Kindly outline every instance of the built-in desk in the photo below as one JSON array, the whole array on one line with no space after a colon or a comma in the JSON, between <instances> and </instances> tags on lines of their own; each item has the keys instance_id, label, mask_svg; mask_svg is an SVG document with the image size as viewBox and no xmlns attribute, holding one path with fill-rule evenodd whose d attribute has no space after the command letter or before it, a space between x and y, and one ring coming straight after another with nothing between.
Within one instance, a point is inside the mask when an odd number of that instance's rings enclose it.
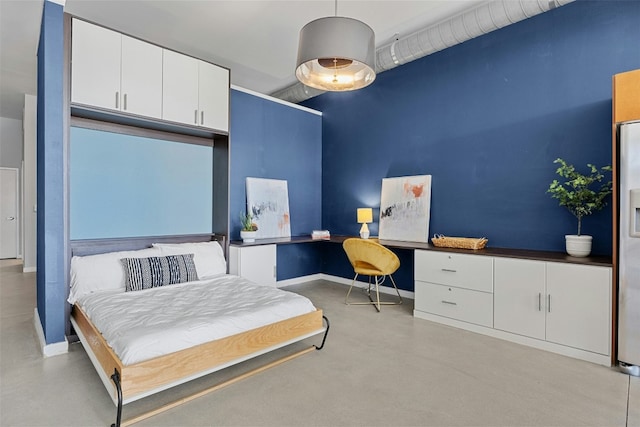
<instances>
[{"instance_id":1,"label":"built-in desk","mask_svg":"<svg viewBox=\"0 0 640 427\"><path fill-rule=\"evenodd\" d=\"M432 251L510 258L557 262L612 267L612 258L607 256L572 257L563 252L543 251L519 249L499 248L488 247L478 250L434 247L431 243L410 242L391 240L381 240L374 237L370 237L386 247L393 248L414 250L418 249ZM313 239L309 236L298 236L282 238L258 239L255 242L247 243L240 241L231 241L230 246L239 248L266 245L277 245L311 243L337 243L342 244L347 238L358 237L356 236L349 236L338 235L329 237L331 239Z\"/></svg>"},{"instance_id":2,"label":"built-in desk","mask_svg":"<svg viewBox=\"0 0 640 427\"><path fill-rule=\"evenodd\" d=\"M393 249L409 250L413 258L414 317L424 319L605 365L611 365L614 345L613 317L614 309L611 257L595 256L580 258L557 252L487 247L479 250L442 248L426 243L378 240L380 244ZM263 239L250 243L232 241L230 251L230 273L253 275L253 279L275 284L277 245L303 244L342 244L349 236L333 236L329 239L314 240L309 235L287 238ZM324 270L321 277L350 284L351 278L326 275ZM254 277L259 270L264 277Z\"/></svg>"}]
</instances>

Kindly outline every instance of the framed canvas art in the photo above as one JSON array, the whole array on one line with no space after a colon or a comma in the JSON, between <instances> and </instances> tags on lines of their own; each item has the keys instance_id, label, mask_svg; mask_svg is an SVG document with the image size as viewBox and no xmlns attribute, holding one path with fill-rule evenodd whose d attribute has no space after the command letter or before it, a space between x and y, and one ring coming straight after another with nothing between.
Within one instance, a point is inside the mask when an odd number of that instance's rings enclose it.
<instances>
[{"instance_id":1,"label":"framed canvas art","mask_svg":"<svg viewBox=\"0 0 640 427\"><path fill-rule=\"evenodd\" d=\"M281 180L246 177L246 184L247 207L253 218L253 221L258 227L256 238L269 238L290 237L291 235L287 180Z\"/></svg>"},{"instance_id":2,"label":"framed canvas art","mask_svg":"<svg viewBox=\"0 0 640 427\"><path fill-rule=\"evenodd\" d=\"M382 179L379 232L379 239L417 242L428 242L429 236L430 205L431 197L431 175L420 175L403 177L387 178Z\"/></svg>"}]
</instances>

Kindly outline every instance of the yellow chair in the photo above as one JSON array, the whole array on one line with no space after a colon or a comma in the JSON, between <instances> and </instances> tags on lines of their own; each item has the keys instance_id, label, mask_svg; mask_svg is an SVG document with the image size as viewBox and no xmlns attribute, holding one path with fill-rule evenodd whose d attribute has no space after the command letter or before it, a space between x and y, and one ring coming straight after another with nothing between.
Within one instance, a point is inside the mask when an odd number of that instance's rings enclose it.
<instances>
[{"instance_id":1,"label":"yellow chair","mask_svg":"<svg viewBox=\"0 0 640 427\"><path fill-rule=\"evenodd\" d=\"M355 275L344 302L349 305L366 305L373 304L379 313L381 305L395 305L402 304L403 301L392 275L400 266L400 262L396 254L387 248L372 240L356 238L348 238L343 243L343 247L350 262L355 272ZM367 292L370 302L354 303L349 303L349 297L358 275L365 275L369 276L369 287ZM380 302L379 287L385 280L388 275L398 295L399 300L396 302ZM372 285L371 277L374 278L375 291L376 295L374 300L371 295Z\"/></svg>"}]
</instances>

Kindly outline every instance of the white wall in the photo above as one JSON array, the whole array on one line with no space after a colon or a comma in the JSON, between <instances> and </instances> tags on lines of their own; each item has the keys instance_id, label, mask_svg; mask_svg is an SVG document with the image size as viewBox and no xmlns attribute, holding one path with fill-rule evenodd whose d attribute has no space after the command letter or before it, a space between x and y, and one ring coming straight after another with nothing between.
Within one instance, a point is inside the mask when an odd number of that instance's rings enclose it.
<instances>
[{"instance_id":1,"label":"white wall","mask_svg":"<svg viewBox=\"0 0 640 427\"><path fill-rule=\"evenodd\" d=\"M0 167L21 168L21 166L23 155L23 144L22 121L14 119L0 117Z\"/></svg>"},{"instance_id":2,"label":"white wall","mask_svg":"<svg viewBox=\"0 0 640 427\"><path fill-rule=\"evenodd\" d=\"M36 213L35 211L37 198L36 169L36 105L37 100L35 96L31 95L25 95L25 101L23 115L24 152L23 189L23 240L23 272L30 272L36 271L36 244L37 240L36 227Z\"/></svg>"}]
</instances>

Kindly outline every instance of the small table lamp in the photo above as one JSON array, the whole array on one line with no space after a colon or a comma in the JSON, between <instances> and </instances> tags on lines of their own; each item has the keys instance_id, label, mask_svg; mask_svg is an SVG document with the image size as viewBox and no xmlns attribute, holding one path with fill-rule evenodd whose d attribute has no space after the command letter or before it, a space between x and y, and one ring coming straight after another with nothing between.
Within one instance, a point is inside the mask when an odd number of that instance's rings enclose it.
<instances>
[{"instance_id":1,"label":"small table lamp","mask_svg":"<svg viewBox=\"0 0 640 427\"><path fill-rule=\"evenodd\" d=\"M365 239L369 239L369 230L367 224L373 222L372 208L357 208L357 222L363 224L360 230L360 234L361 238Z\"/></svg>"}]
</instances>

